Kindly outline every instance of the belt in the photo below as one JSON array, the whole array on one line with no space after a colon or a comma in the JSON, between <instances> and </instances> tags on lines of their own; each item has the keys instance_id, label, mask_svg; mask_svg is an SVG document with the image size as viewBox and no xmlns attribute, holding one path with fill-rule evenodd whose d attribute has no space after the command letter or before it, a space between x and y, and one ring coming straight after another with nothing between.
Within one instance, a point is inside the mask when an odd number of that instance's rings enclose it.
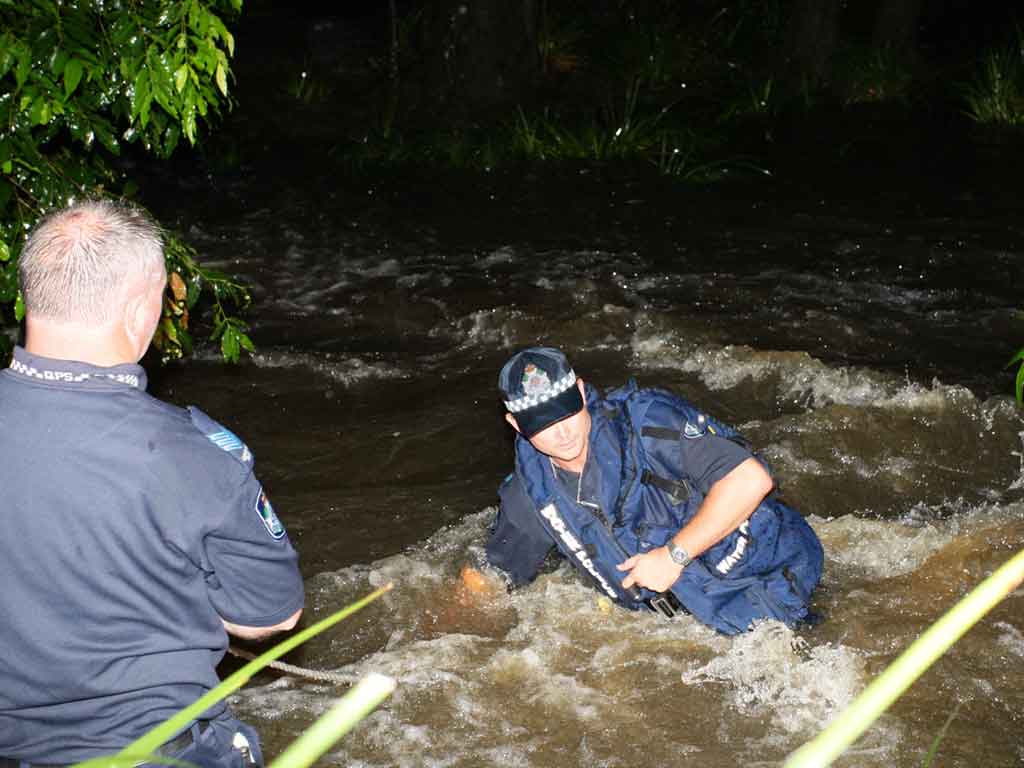
<instances>
[{"instance_id":1,"label":"belt","mask_svg":"<svg viewBox=\"0 0 1024 768\"><path fill-rule=\"evenodd\" d=\"M179 751L184 749L193 743L193 728L190 728L162 745L154 753L165 756L170 756ZM75 763L68 764L42 763L26 760L0 757L0 768L68 768Z\"/></svg>"}]
</instances>

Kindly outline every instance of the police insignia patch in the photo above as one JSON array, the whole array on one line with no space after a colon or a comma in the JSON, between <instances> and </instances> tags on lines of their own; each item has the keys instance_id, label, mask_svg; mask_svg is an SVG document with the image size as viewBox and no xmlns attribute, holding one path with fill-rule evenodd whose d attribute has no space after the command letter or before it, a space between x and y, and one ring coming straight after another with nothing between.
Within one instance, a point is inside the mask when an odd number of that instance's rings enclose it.
<instances>
[{"instance_id":1,"label":"police insignia patch","mask_svg":"<svg viewBox=\"0 0 1024 768\"><path fill-rule=\"evenodd\" d=\"M261 489L255 508L269 534L275 539L279 539L283 537L285 533L285 528L275 513L271 503L265 492Z\"/></svg>"},{"instance_id":2,"label":"police insignia patch","mask_svg":"<svg viewBox=\"0 0 1024 768\"><path fill-rule=\"evenodd\" d=\"M539 368L535 364L531 363L525 367L523 374L522 381L523 392L528 395L535 395L545 392L551 387L551 383L550 379L545 371Z\"/></svg>"},{"instance_id":3,"label":"police insignia patch","mask_svg":"<svg viewBox=\"0 0 1024 768\"><path fill-rule=\"evenodd\" d=\"M684 437L688 439L693 439L701 437L704 433L700 428L700 427L689 422L686 422L683 432Z\"/></svg>"}]
</instances>

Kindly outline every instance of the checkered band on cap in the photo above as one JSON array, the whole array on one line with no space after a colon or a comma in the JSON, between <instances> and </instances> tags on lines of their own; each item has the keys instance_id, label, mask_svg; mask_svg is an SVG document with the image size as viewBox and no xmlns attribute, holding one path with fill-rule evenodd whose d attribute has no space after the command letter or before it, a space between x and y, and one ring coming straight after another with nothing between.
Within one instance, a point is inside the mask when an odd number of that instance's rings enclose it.
<instances>
[{"instance_id":1,"label":"checkered band on cap","mask_svg":"<svg viewBox=\"0 0 1024 768\"><path fill-rule=\"evenodd\" d=\"M565 375L554 382L548 388L541 392L529 394L511 401L504 401L506 408L513 413L517 413L544 403L556 397L574 386L577 378L574 372L571 368Z\"/></svg>"}]
</instances>

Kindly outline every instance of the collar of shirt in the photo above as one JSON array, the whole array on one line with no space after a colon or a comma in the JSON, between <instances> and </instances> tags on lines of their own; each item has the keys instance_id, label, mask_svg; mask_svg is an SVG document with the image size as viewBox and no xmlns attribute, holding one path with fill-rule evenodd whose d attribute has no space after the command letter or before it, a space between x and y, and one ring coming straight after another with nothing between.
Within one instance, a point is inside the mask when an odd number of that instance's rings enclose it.
<instances>
[{"instance_id":1,"label":"collar of shirt","mask_svg":"<svg viewBox=\"0 0 1024 768\"><path fill-rule=\"evenodd\" d=\"M599 490L600 486L599 469L589 456L582 473L576 473L558 466L553 460L551 462L555 475L566 491L576 502L587 506L596 507L600 506Z\"/></svg>"},{"instance_id":2,"label":"collar of shirt","mask_svg":"<svg viewBox=\"0 0 1024 768\"><path fill-rule=\"evenodd\" d=\"M101 367L78 361L49 358L31 354L18 345L15 350L8 372L19 378L55 384L84 387L100 385L108 386L113 383L145 390L147 383L145 371L140 365L127 363L109 367Z\"/></svg>"}]
</instances>

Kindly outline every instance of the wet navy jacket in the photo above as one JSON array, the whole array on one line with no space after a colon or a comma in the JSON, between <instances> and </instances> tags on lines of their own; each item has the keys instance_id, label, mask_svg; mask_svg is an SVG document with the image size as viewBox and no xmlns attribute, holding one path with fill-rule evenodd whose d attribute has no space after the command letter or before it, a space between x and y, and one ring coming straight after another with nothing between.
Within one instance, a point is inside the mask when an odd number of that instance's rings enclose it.
<instances>
[{"instance_id":1,"label":"wet navy jacket","mask_svg":"<svg viewBox=\"0 0 1024 768\"><path fill-rule=\"evenodd\" d=\"M66 763L115 752L219 683L215 670L229 643L221 619L242 625L271 626L288 618L304 604L295 551L253 472L253 456L239 439L198 410L173 407L145 394L146 374L137 364L104 368L34 356L19 348L11 367L0 374L0 581L0 756L44 763Z\"/></svg>"},{"instance_id":2,"label":"wet navy jacket","mask_svg":"<svg viewBox=\"0 0 1024 768\"><path fill-rule=\"evenodd\" d=\"M588 387L587 407L592 419L587 461L582 476L563 471L520 436L516 441L516 470L500 488L501 506L486 552L489 562L507 572L514 584L532 581L549 551L556 547L597 589L626 607L636 609L656 595L644 589L629 595L620 587L624 574L614 567L632 555L662 546L695 515L712 486L753 454L740 444L735 432L671 393L648 389L640 390L632 383L602 398ZM689 564L670 590L686 609L703 622L728 635L744 631L757 619L773 618L792 626L807 616L809 598L821 575L824 554L816 535L799 513L770 496L764 500L746 522Z\"/></svg>"}]
</instances>

